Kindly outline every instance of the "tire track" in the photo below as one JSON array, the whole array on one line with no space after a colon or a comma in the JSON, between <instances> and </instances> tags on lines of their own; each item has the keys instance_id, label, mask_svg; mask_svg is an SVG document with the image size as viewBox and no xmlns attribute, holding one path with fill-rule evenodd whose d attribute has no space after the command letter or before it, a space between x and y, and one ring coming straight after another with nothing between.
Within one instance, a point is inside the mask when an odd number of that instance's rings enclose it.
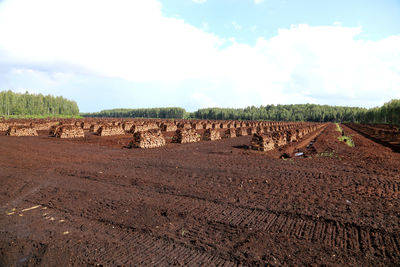
<instances>
[{"instance_id":1,"label":"tire track","mask_svg":"<svg viewBox=\"0 0 400 267\"><path fill-rule=\"evenodd\" d=\"M359 226L355 224L343 223L336 221L289 213L283 213L222 204L194 198L162 194L144 197L143 194L133 192L126 196L120 194L120 200L104 199L104 193L99 192L97 196L91 196L92 200L89 206L80 210L74 207L74 201L78 201L81 197L64 197L67 195L72 196L81 194L77 191L68 191L63 193L59 189L57 194L50 200L54 206L61 205L70 205L71 212L86 218L112 224L129 229L133 228L131 222L122 216L116 217L115 214L123 214L127 206L133 208L140 203L139 199L134 199L133 195L140 195L142 202L154 203L154 197L158 200L157 208L174 210L178 213L187 213L189 218L195 218L196 226L188 229L189 233L193 231L197 235L189 235L186 243L190 243L190 238L197 240L202 244L209 244L209 240L213 240L214 235L229 235L233 238L237 237L238 230L250 234L253 229L273 236L277 235L292 238L318 246L322 245L360 254L369 254L382 258L386 258L396 262L400 262L400 250L399 246L400 238L399 233L389 233L382 230ZM49 197L51 190L47 190L43 193ZM38 197L37 202L43 204L43 200ZM225 227L215 227L216 224L227 226ZM228 253L230 248L223 250ZM209 226L213 226L210 231ZM135 225L134 227L141 228Z\"/></svg>"}]
</instances>

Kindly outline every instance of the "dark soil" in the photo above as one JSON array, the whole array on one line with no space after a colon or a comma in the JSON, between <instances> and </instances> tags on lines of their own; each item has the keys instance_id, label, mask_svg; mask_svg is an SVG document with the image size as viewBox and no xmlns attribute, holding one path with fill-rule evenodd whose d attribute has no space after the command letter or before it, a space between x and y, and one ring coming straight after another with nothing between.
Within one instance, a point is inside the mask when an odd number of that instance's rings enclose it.
<instances>
[{"instance_id":1,"label":"dark soil","mask_svg":"<svg viewBox=\"0 0 400 267\"><path fill-rule=\"evenodd\" d=\"M336 138L341 134L333 123L323 130L295 145L270 152L260 152L247 149L251 136L190 144L168 144L164 147L146 150L122 148L131 140L131 135L115 137L101 137L89 135L82 140L60 140L42 134L38 137L14 137L0 136L0 266L64 266L68 265L147 266L184 265L188 266L273 265L340 265L365 266L400 265L400 155L342 125L345 134L352 137L356 147L350 147ZM302 157L293 156L298 151L304 152ZM285 152L290 158L280 159Z\"/></svg>"}]
</instances>

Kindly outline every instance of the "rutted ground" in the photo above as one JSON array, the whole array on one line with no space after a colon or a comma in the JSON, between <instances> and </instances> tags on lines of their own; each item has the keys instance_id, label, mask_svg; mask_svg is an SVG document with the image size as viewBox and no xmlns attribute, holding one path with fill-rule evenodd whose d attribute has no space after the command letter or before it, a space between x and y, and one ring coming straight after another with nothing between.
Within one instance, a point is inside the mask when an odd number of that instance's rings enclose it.
<instances>
[{"instance_id":1,"label":"rutted ground","mask_svg":"<svg viewBox=\"0 0 400 267\"><path fill-rule=\"evenodd\" d=\"M336 264L357 265L400 265L400 191L399 154L369 140L343 125L346 134L351 136L356 146L352 148L337 140L339 133L333 123L314 136L311 146L298 148L309 156L282 160L276 157L289 148L284 148L280 151L261 152L245 149L250 142L251 136L181 145L168 144L164 147L146 150L117 148L108 144L117 144L118 137L110 137L103 143L91 140L65 141L42 136L17 138L0 136L1 179L0 200L0 265L83 265L87 264L120 265L253 265L260 264L285 265Z\"/></svg>"}]
</instances>

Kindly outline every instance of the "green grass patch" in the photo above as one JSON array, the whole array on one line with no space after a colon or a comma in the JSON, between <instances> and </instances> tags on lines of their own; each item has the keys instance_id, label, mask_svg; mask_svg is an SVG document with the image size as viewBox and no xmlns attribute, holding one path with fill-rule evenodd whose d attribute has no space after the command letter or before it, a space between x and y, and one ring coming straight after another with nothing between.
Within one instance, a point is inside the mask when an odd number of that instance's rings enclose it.
<instances>
[{"instance_id":1,"label":"green grass patch","mask_svg":"<svg viewBox=\"0 0 400 267\"><path fill-rule=\"evenodd\" d=\"M342 135L338 137L338 140L342 142L345 142L349 147L353 147L355 146L354 142L351 137L351 136ZM336 122L337 129L341 134L343 131L339 124L337 123Z\"/></svg>"}]
</instances>

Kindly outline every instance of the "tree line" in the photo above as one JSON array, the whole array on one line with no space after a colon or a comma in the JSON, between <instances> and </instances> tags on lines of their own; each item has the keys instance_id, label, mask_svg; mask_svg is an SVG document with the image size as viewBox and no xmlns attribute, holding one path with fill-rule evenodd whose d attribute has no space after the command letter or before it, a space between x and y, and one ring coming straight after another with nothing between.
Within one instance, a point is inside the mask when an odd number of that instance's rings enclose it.
<instances>
[{"instance_id":1,"label":"tree line","mask_svg":"<svg viewBox=\"0 0 400 267\"><path fill-rule=\"evenodd\" d=\"M187 112L184 108L176 107L154 108L126 109L113 109L100 111L100 112L80 114L85 117L105 117L128 118L149 118L172 119L198 119L221 120L257 120L280 121L299 121L322 122L347 122L400 124L400 99L394 99L380 107L370 108L370 109L355 107L335 106L311 104L269 105L256 107L252 106L244 108L209 108L199 109L193 112ZM15 93L10 90L0 92L0 116L55 116L60 115L75 116L79 114L79 108L76 102L59 96L23 93Z\"/></svg>"},{"instance_id":2,"label":"tree line","mask_svg":"<svg viewBox=\"0 0 400 267\"><path fill-rule=\"evenodd\" d=\"M400 99L394 99L396 100L392 100L389 102L385 103L382 107L372 108L366 111L364 115L363 122L370 123L382 123L395 124L400 125Z\"/></svg>"},{"instance_id":3,"label":"tree line","mask_svg":"<svg viewBox=\"0 0 400 267\"><path fill-rule=\"evenodd\" d=\"M0 116L9 116L28 115L39 116L53 116L62 115L75 116L79 114L79 109L77 103L74 101L69 100L60 96L45 95L39 94L31 94L27 92L23 93L15 93L10 90L6 91L0 91Z\"/></svg>"},{"instance_id":4,"label":"tree line","mask_svg":"<svg viewBox=\"0 0 400 267\"><path fill-rule=\"evenodd\" d=\"M369 109L357 107L335 106L311 104L272 105L260 106L258 107L252 106L244 108L206 108L191 112L187 112L185 109L176 107L166 108L119 109L104 110L99 112L82 114L81 115L87 117L111 117L124 118L124 117L149 118L201 119L218 120L257 120L280 121L299 121L322 122L348 122L371 123L385 123L400 124L400 100L393 100L379 107Z\"/></svg>"},{"instance_id":5,"label":"tree line","mask_svg":"<svg viewBox=\"0 0 400 267\"><path fill-rule=\"evenodd\" d=\"M167 108L152 108L130 109L117 109L103 110L99 112L91 113L82 113L81 116L86 117L108 117L123 118L127 117L132 118L157 118L166 119L168 118L183 119L187 113L185 109L177 107L169 107Z\"/></svg>"}]
</instances>

